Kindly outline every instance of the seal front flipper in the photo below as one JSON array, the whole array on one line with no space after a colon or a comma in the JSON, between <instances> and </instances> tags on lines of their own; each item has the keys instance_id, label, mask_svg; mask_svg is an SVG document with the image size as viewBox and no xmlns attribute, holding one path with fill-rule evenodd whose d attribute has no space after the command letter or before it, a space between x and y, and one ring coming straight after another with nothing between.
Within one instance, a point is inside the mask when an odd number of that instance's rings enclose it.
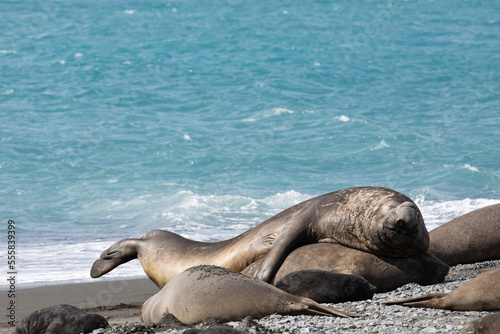
<instances>
[{"instance_id":1,"label":"seal front flipper","mask_svg":"<svg viewBox=\"0 0 500 334\"><path fill-rule=\"evenodd\" d=\"M308 233L303 233L308 230L308 225L304 224L305 217L311 217L311 213L315 215L315 209L314 205L310 205L306 210L297 212L288 223L284 225L283 229L274 243L270 250L257 270L254 277L269 283L272 283L275 276L280 267L283 263L288 255L294 250L307 242Z\"/></svg>"},{"instance_id":2,"label":"seal front flipper","mask_svg":"<svg viewBox=\"0 0 500 334\"><path fill-rule=\"evenodd\" d=\"M293 235L287 234L287 236L281 236L277 239L269 252L260 266L257 270L254 277L261 280L265 282L272 283L274 277L287 256L293 249L290 243L296 236L295 234Z\"/></svg>"}]
</instances>

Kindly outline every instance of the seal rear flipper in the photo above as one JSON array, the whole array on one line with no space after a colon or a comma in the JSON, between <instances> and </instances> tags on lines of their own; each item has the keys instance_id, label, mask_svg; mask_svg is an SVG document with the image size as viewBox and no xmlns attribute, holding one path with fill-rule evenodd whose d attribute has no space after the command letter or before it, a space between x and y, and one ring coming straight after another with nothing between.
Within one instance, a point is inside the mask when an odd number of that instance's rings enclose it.
<instances>
[{"instance_id":1,"label":"seal rear flipper","mask_svg":"<svg viewBox=\"0 0 500 334\"><path fill-rule=\"evenodd\" d=\"M324 306L308 298L302 298L300 302L295 303L295 307L300 308L300 314L318 315L325 316L350 317L363 317L363 315L342 311Z\"/></svg>"},{"instance_id":2,"label":"seal rear flipper","mask_svg":"<svg viewBox=\"0 0 500 334\"><path fill-rule=\"evenodd\" d=\"M410 307L429 308L442 308L441 298L448 294L442 293L436 293L432 294L428 294L421 296L402 300L396 301L383 302L382 305L398 305Z\"/></svg>"}]
</instances>

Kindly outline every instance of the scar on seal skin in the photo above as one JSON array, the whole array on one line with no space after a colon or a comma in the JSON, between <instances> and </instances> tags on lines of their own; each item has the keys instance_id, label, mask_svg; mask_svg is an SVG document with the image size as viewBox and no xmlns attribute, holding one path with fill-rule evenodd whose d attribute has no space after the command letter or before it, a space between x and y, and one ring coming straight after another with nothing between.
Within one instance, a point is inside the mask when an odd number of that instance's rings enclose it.
<instances>
[{"instance_id":1,"label":"scar on seal skin","mask_svg":"<svg viewBox=\"0 0 500 334\"><path fill-rule=\"evenodd\" d=\"M149 232L137 239L126 239L119 241L104 251L99 259L94 262L91 271L91 277L96 278L133 259L139 258L146 274L160 289L174 276L190 267L202 264L220 266L239 272L255 261L265 258L255 273L256 278L272 283L274 276L289 253L300 246L322 242L334 242L349 247L382 256L393 257L406 257L426 252L428 247L429 237L418 207L406 196L393 190L377 187L360 187L345 189L322 195L296 205L272 217L248 231L232 239L211 243L193 241L167 231L157 230Z\"/></svg>"},{"instance_id":2,"label":"scar on seal skin","mask_svg":"<svg viewBox=\"0 0 500 334\"><path fill-rule=\"evenodd\" d=\"M214 318L224 322L241 320L248 316L254 319L258 319L272 314L295 315L299 314L350 317L355 317L359 315L329 308L321 305L308 298L291 295L267 283L224 268L212 266L199 266L189 269L176 276L165 285L160 292L148 299L142 306L141 320L148 326L159 322L165 314L171 314L181 322L187 325L197 324L209 318Z\"/></svg>"}]
</instances>

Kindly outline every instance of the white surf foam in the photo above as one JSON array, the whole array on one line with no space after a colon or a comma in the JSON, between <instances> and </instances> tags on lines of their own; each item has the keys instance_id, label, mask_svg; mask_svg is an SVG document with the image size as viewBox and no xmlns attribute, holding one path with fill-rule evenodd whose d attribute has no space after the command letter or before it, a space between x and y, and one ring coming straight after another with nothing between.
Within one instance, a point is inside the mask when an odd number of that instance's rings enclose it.
<instances>
[{"instance_id":1,"label":"white surf foam","mask_svg":"<svg viewBox=\"0 0 500 334\"><path fill-rule=\"evenodd\" d=\"M150 230L159 228L168 230L194 240L211 242L228 239L244 232L287 208L312 197L295 191L289 191L261 199L231 195L202 195L189 191L180 191L174 195L154 199L150 196L143 196L125 201L117 201L107 204L112 218L114 212L135 210L150 203L149 210L157 210L155 219L141 221L141 224L117 224L121 236L136 237ZM93 281L89 274L92 264L100 255L103 250L122 238L110 232L108 235L99 234L99 239L74 241L66 239L53 244L48 243L24 245L21 241L18 245L17 254L18 283L20 287L55 284L66 282L86 282ZM427 201L422 197L414 200L422 211L427 228L431 230L457 217L477 209L500 202L494 199L467 199L451 201ZM138 260L133 260L106 274L105 279L146 277ZM7 288L7 282L0 282L0 289ZM6 257L2 254L1 258L6 262Z\"/></svg>"}]
</instances>

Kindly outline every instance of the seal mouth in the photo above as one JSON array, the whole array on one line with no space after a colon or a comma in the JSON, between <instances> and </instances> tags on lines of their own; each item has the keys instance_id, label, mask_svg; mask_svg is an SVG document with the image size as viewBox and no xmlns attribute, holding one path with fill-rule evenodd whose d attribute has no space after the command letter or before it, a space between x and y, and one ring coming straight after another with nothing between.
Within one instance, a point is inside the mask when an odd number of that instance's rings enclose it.
<instances>
[{"instance_id":1,"label":"seal mouth","mask_svg":"<svg viewBox=\"0 0 500 334\"><path fill-rule=\"evenodd\" d=\"M413 237L414 235L418 234L418 228L408 228L408 225L404 220L398 219L395 224L391 226L387 226L386 228L398 234L409 237Z\"/></svg>"},{"instance_id":2,"label":"seal mouth","mask_svg":"<svg viewBox=\"0 0 500 334\"><path fill-rule=\"evenodd\" d=\"M386 232L388 244L392 246L392 247L396 246L397 249L413 247L412 246L417 235L419 234L414 231L408 230L401 226L396 226L392 227L385 227L384 229Z\"/></svg>"}]
</instances>

